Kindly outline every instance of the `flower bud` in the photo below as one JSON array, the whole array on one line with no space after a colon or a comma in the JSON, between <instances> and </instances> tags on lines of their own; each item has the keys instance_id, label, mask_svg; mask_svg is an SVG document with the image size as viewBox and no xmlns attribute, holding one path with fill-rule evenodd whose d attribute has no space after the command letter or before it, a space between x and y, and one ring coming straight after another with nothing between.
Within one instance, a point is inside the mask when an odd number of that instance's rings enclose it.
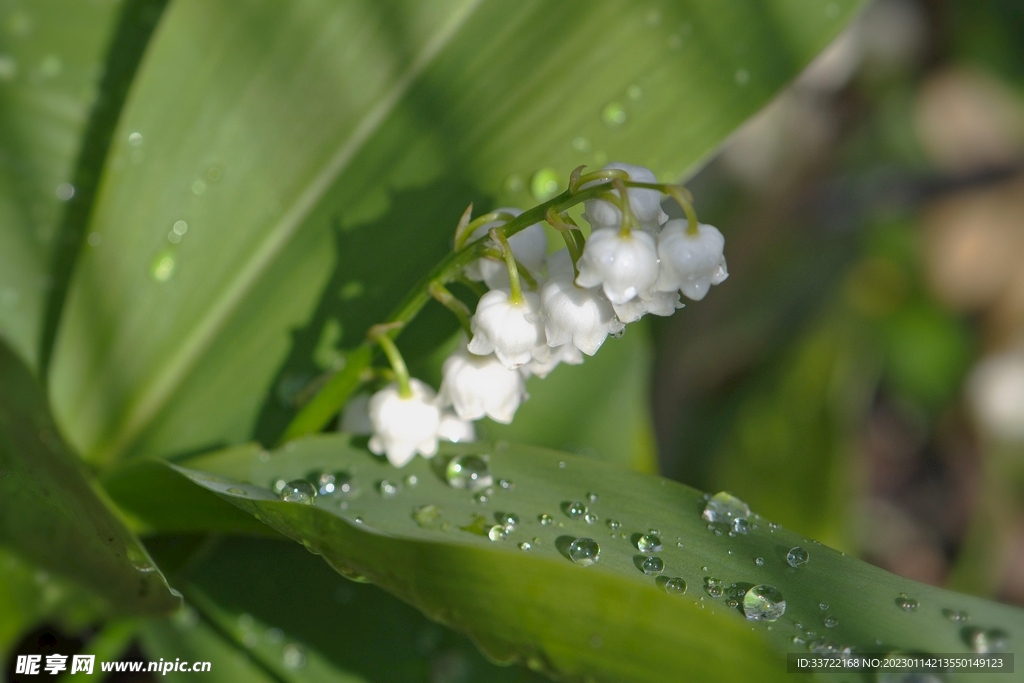
<instances>
[{"instance_id":1,"label":"flower bud","mask_svg":"<svg viewBox=\"0 0 1024 683\"><path fill-rule=\"evenodd\" d=\"M656 232L659 226L667 220L667 216L661 208L662 193L656 190L637 188L628 188L627 194L631 209L638 222L645 230ZM602 199L592 199L585 202L585 217L595 230L602 228L617 228L621 226L622 216L620 209L610 202ZM604 170L613 169L627 171L630 180L637 182L656 183L656 177L650 169L623 163L614 162L606 165ZM613 191L617 195L618 191Z\"/></svg>"},{"instance_id":2,"label":"flower bud","mask_svg":"<svg viewBox=\"0 0 1024 683\"><path fill-rule=\"evenodd\" d=\"M430 387L419 380L410 379L411 396L407 398L401 396L397 383L391 383L371 397L369 403L369 414L373 429L373 434L369 442L369 449L376 454L384 454L393 466L402 467L412 459L417 452L426 457L431 457L437 453L441 412L435 403L435 395Z\"/></svg>"},{"instance_id":3,"label":"flower bud","mask_svg":"<svg viewBox=\"0 0 1024 683\"><path fill-rule=\"evenodd\" d=\"M478 355L469 353L464 344L445 361L442 368L442 382L438 397L442 406L452 405L459 418L463 420L476 420L486 416L497 422L506 424L510 423L521 402L527 397L523 377L516 369L508 369L494 354Z\"/></svg>"},{"instance_id":4,"label":"flower bud","mask_svg":"<svg viewBox=\"0 0 1024 683\"><path fill-rule=\"evenodd\" d=\"M534 359L546 360L549 354L540 313L540 299L536 292L523 292L523 301L516 303L510 301L510 291L503 289L495 289L486 293L480 300L470 324L473 336L468 345L468 352L479 355L494 354L509 369L514 369Z\"/></svg>"},{"instance_id":5,"label":"flower bud","mask_svg":"<svg viewBox=\"0 0 1024 683\"><path fill-rule=\"evenodd\" d=\"M623 304L639 295L648 296L659 275L658 256L654 238L646 232L634 230L627 236L621 236L619 229L608 229L594 230L587 242L578 264L579 274L575 282L582 287L601 286L608 299L614 304Z\"/></svg>"},{"instance_id":6,"label":"flower bud","mask_svg":"<svg viewBox=\"0 0 1024 683\"><path fill-rule=\"evenodd\" d=\"M717 229L709 225L699 224L697 234L689 234L687 220L675 219L667 223L658 237L658 255L661 260L661 272L654 289L664 292L682 291L684 295L695 301L703 299L712 285L720 284L729 276L723 252L725 239Z\"/></svg>"}]
</instances>

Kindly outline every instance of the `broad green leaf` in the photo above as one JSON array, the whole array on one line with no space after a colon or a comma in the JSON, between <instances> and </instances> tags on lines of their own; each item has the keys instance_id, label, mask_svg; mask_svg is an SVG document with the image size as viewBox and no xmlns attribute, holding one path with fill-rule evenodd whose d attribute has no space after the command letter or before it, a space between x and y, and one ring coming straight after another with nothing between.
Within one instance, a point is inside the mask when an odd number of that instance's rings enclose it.
<instances>
[{"instance_id":1,"label":"broad green leaf","mask_svg":"<svg viewBox=\"0 0 1024 683\"><path fill-rule=\"evenodd\" d=\"M589 459L520 446L453 445L433 463L420 459L398 471L337 435L303 439L263 460L243 448L194 459L177 470L305 545L345 575L368 578L443 623L470 634L487 653L500 660L518 660L559 676L634 681L663 681L685 671L696 680L785 680L784 653L815 639L868 652L968 652L969 629L1002 629L1016 643L1024 627L1022 611L910 581L846 556L752 515L749 533L731 534L723 523L712 530L702 514L706 498L691 488ZM355 492L346 497L319 497L310 505L281 501L268 487L318 470L348 472ZM510 484L495 484L483 503L472 492L448 486L442 473L448 455L488 453L491 475ZM785 615L772 625L746 621L740 609L727 603L731 592L757 584L775 585L786 599ZM664 572L657 576L644 575L637 539L652 529L659 531ZM592 566L579 566L566 557L566 544L583 536L600 543L600 560ZM490 527L509 511L520 519L506 539L488 540ZM787 554L797 545L807 550L810 561L796 569L788 565ZM592 523L567 513L570 503L583 502L597 518ZM686 594L672 596L663 587L670 576L686 580ZM944 609L969 613L969 625L947 620ZM399 486L396 494L382 495L380 482L385 479ZM725 595L712 590L712 579L721 580ZM554 523L541 524L542 514L552 515ZM830 629L823 625L829 616L837 621Z\"/></svg>"},{"instance_id":2,"label":"broad green leaf","mask_svg":"<svg viewBox=\"0 0 1024 683\"><path fill-rule=\"evenodd\" d=\"M511 424L504 425L488 422L481 428L488 438L546 447L588 455L644 472L657 472L657 457L650 412L649 397L652 353L648 329L642 324L630 326L623 338L607 340L597 355L578 366L561 366L545 379L533 378L526 384L531 398L522 405ZM586 397L585 405L581 404L581 397Z\"/></svg>"},{"instance_id":3,"label":"broad green leaf","mask_svg":"<svg viewBox=\"0 0 1024 683\"><path fill-rule=\"evenodd\" d=\"M516 668L499 667L488 662L466 638L431 622L413 608L373 586L346 580L301 546L284 539L225 538L206 548L198 561L189 563L186 571L173 578L194 606L217 623L220 632L272 665L283 661L282 647L292 642L308 662L319 657L322 670L346 671L370 681L417 683L451 679L465 683L542 680L537 676ZM311 666L285 671L298 680L310 680L314 673ZM166 540L162 537L151 548L159 561L161 544Z\"/></svg>"},{"instance_id":4,"label":"broad green leaf","mask_svg":"<svg viewBox=\"0 0 1024 683\"><path fill-rule=\"evenodd\" d=\"M324 336L338 349L352 348L448 247L452 228L466 205L530 204L529 187L547 193L550 173L564 180L573 166L619 159L651 166L664 179L678 178L706 157L724 137L786 83L837 33L860 3L844 0L823 6L814 0L662 0L644 4L615 0L586 5L542 2L492 3L468 0L240 3L223 0L178 0L167 9L120 119L88 230L103 238L100 246L82 251L57 342L51 386L56 411L74 446L98 463L130 453L175 454L248 439L260 420L284 426L288 387L317 372L313 353Z\"/></svg>"},{"instance_id":5,"label":"broad green leaf","mask_svg":"<svg viewBox=\"0 0 1024 683\"><path fill-rule=\"evenodd\" d=\"M83 2L77 0L7 0L0 5L0 219L0 334L30 365L36 362L46 296L50 286L49 265L65 206L58 194L58 186L74 181L75 165L103 69L103 59L120 9L114 0Z\"/></svg>"},{"instance_id":6,"label":"broad green leaf","mask_svg":"<svg viewBox=\"0 0 1024 683\"><path fill-rule=\"evenodd\" d=\"M102 598L109 614L165 614L179 604L143 547L105 503L90 482L79 461L67 452L46 410L44 397L27 367L7 347L0 345L0 516L0 546L8 547L40 568L68 578Z\"/></svg>"}]
</instances>

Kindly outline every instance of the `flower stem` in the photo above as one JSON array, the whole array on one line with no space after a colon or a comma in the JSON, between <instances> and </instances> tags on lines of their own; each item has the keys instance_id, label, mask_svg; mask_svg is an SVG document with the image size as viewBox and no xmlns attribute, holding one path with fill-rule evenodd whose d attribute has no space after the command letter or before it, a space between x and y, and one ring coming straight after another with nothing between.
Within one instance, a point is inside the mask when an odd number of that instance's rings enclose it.
<instances>
[{"instance_id":1,"label":"flower stem","mask_svg":"<svg viewBox=\"0 0 1024 683\"><path fill-rule=\"evenodd\" d=\"M403 358L394 341L390 335L397 332L403 325L399 323L386 323L371 327L367 335L369 340L378 344L385 354L394 372L400 395L404 400L412 397L409 372Z\"/></svg>"},{"instance_id":2,"label":"flower stem","mask_svg":"<svg viewBox=\"0 0 1024 683\"><path fill-rule=\"evenodd\" d=\"M622 217L622 221L620 231L620 237L627 238L631 236L633 227L638 227L637 222L631 208L626 187L622 179L616 178L612 180L612 184L618 192L618 200L619 207Z\"/></svg>"},{"instance_id":3,"label":"flower stem","mask_svg":"<svg viewBox=\"0 0 1024 683\"><path fill-rule=\"evenodd\" d=\"M443 305L456 316L462 328L468 336L472 337L472 332L470 324L470 313L468 307L460 300L451 293L442 283L434 281L430 284L428 290L433 298Z\"/></svg>"},{"instance_id":4,"label":"flower stem","mask_svg":"<svg viewBox=\"0 0 1024 683\"><path fill-rule=\"evenodd\" d=\"M546 216L547 222L560 233L564 240L571 258L574 274L574 278L579 275L577 263L582 254L582 247L583 241L582 234L570 217L560 215L549 209Z\"/></svg>"},{"instance_id":5,"label":"flower stem","mask_svg":"<svg viewBox=\"0 0 1024 683\"><path fill-rule=\"evenodd\" d=\"M501 247L508 271L510 282L510 290L509 302L515 305L523 304L523 296L518 267L507 238L499 228L492 228L489 232L491 239L498 243Z\"/></svg>"},{"instance_id":6,"label":"flower stem","mask_svg":"<svg viewBox=\"0 0 1024 683\"><path fill-rule=\"evenodd\" d=\"M376 345L367 340L347 353L344 366L333 374L293 418L277 443L281 443L322 430L363 383L363 371L373 363ZM460 277L465 266L483 254L488 238L482 237L458 247L443 259L412 289L387 318L388 322L409 323L430 299L429 287L432 282L446 284ZM610 182L600 182L583 189L573 188L529 209L502 226L504 236L509 237L534 224L544 220L549 210L560 213L586 200L596 198L609 190ZM661 186L623 181L627 186L649 187L659 190ZM580 177L583 182L591 182L593 173ZM463 233L471 236L468 223ZM399 330L394 330L391 338L397 337Z\"/></svg>"}]
</instances>

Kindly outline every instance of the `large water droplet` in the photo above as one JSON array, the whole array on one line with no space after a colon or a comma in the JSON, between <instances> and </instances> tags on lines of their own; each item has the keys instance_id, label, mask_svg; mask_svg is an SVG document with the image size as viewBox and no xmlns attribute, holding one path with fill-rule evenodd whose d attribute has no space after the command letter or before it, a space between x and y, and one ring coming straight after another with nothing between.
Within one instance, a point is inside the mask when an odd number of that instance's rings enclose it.
<instances>
[{"instance_id":1,"label":"large water droplet","mask_svg":"<svg viewBox=\"0 0 1024 683\"><path fill-rule=\"evenodd\" d=\"M412 517L421 528L436 528L440 523L442 515L441 509L437 506L433 504L425 504L414 509Z\"/></svg>"},{"instance_id":2,"label":"large water droplet","mask_svg":"<svg viewBox=\"0 0 1024 683\"><path fill-rule=\"evenodd\" d=\"M764 566L765 562L765 561L763 557L756 557L754 561L757 566Z\"/></svg>"},{"instance_id":3,"label":"large water droplet","mask_svg":"<svg viewBox=\"0 0 1024 683\"><path fill-rule=\"evenodd\" d=\"M508 531L504 525L497 524L490 527L487 533L488 537L491 541L496 541L503 540L508 535Z\"/></svg>"},{"instance_id":4,"label":"large water droplet","mask_svg":"<svg viewBox=\"0 0 1024 683\"><path fill-rule=\"evenodd\" d=\"M524 542L519 543L518 547L522 550L525 551L529 551L533 548L531 542L527 541L522 541Z\"/></svg>"},{"instance_id":5,"label":"large water droplet","mask_svg":"<svg viewBox=\"0 0 1024 683\"><path fill-rule=\"evenodd\" d=\"M303 479L298 479L289 482L284 485L280 492L280 496L283 501L306 504L311 504L316 495L316 490L311 483Z\"/></svg>"},{"instance_id":6,"label":"large water droplet","mask_svg":"<svg viewBox=\"0 0 1024 683\"><path fill-rule=\"evenodd\" d=\"M588 507L581 502L573 502L565 505L564 510L566 515L573 519L581 519L588 513Z\"/></svg>"},{"instance_id":7,"label":"large water droplet","mask_svg":"<svg viewBox=\"0 0 1024 683\"><path fill-rule=\"evenodd\" d=\"M974 652L979 653L989 653L1002 652L1007 649L1009 640L1009 635L1004 631L1000 629L983 629L977 628L967 631L966 638L968 643Z\"/></svg>"},{"instance_id":8,"label":"large water droplet","mask_svg":"<svg viewBox=\"0 0 1024 683\"><path fill-rule=\"evenodd\" d=\"M735 519L747 519L751 513L749 506L742 500L726 492L720 492L713 495L707 502L701 517L708 522L732 524Z\"/></svg>"},{"instance_id":9,"label":"large water droplet","mask_svg":"<svg viewBox=\"0 0 1024 683\"><path fill-rule=\"evenodd\" d=\"M645 559L642 564L642 569L645 574L652 575L660 574L664 569L664 562L660 557L652 556Z\"/></svg>"},{"instance_id":10,"label":"large water droplet","mask_svg":"<svg viewBox=\"0 0 1024 683\"><path fill-rule=\"evenodd\" d=\"M487 461L479 455L463 455L452 459L448 464L446 470L446 477L449 485L455 488L476 491L492 485L493 479Z\"/></svg>"},{"instance_id":11,"label":"large water droplet","mask_svg":"<svg viewBox=\"0 0 1024 683\"><path fill-rule=\"evenodd\" d=\"M578 538L571 542L568 553L571 560L582 566L588 566L598 562L600 555L600 546L595 540L588 538Z\"/></svg>"},{"instance_id":12,"label":"large water droplet","mask_svg":"<svg viewBox=\"0 0 1024 683\"><path fill-rule=\"evenodd\" d=\"M787 562L791 567L796 568L808 562L809 558L809 553L803 548L798 546L792 548L787 555Z\"/></svg>"},{"instance_id":13,"label":"large water droplet","mask_svg":"<svg viewBox=\"0 0 1024 683\"><path fill-rule=\"evenodd\" d=\"M918 601L909 597L905 594L901 593L895 600L895 604L906 612L912 612L916 611L919 605Z\"/></svg>"},{"instance_id":14,"label":"large water droplet","mask_svg":"<svg viewBox=\"0 0 1024 683\"><path fill-rule=\"evenodd\" d=\"M786 603L782 594L777 588L766 584L751 587L744 596L742 605L744 613L749 621L776 621L785 613Z\"/></svg>"},{"instance_id":15,"label":"large water droplet","mask_svg":"<svg viewBox=\"0 0 1024 683\"><path fill-rule=\"evenodd\" d=\"M646 554L661 551L663 547L662 542L659 536L652 534L644 534L637 539L637 547L639 551Z\"/></svg>"},{"instance_id":16,"label":"large water droplet","mask_svg":"<svg viewBox=\"0 0 1024 683\"><path fill-rule=\"evenodd\" d=\"M619 102L610 102L602 109L601 118L604 124L608 127L613 129L619 127L625 123L627 119L627 113Z\"/></svg>"},{"instance_id":17,"label":"large water droplet","mask_svg":"<svg viewBox=\"0 0 1024 683\"><path fill-rule=\"evenodd\" d=\"M530 191L536 201L541 202L545 201L553 197L558 193L559 185L559 175L553 168L542 168L533 175L530 182Z\"/></svg>"},{"instance_id":18,"label":"large water droplet","mask_svg":"<svg viewBox=\"0 0 1024 683\"><path fill-rule=\"evenodd\" d=\"M665 591L671 594L683 594L686 590L686 582L680 577L674 577L665 582Z\"/></svg>"}]
</instances>

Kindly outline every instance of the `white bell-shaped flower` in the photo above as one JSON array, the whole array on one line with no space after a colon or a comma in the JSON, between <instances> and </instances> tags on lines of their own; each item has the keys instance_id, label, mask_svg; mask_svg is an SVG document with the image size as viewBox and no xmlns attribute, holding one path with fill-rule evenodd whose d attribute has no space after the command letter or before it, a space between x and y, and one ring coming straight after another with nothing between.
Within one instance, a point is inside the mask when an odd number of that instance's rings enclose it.
<instances>
[{"instance_id":1,"label":"white bell-shaped flower","mask_svg":"<svg viewBox=\"0 0 1024 683\"><path fill-rule=\"evenodd\" d=\"M658 255L661 260L661 272L655 290L667 292L681 290L685 296L695 301L703 299L712 285L720 284L729 276L724 255L724 237L714 226L699 224L697 234L689 234L687 220L675 219L667 223L658 237Z\"/></svg>"},{"instance_id":2,"label":"white bell-shaped flower","mask_svg":"<svg viewBox=\"0 0 1024 683\"><path fill-rule=\"evenodd\" d=\"M543 227L538 223L527 227L508 238L509 244L516 260L525 267L535 276L539 275L544 266L547 249L547 238ZM490 289L509 288L509 279L506 265L503 261L486 258L480 258L468 264L465 268L465 273L468 278L475 281L483 281ZM469 242L485 236L491 228L503 225L499 220L482 225L472 232ZM523 211L515 208L500 208L495 211L519 216ZM498 245L491 243L495 249L501 249Z\"/></svg>"},{"instance_id":3,"label":"white bell-shaped flower","mask_svg":"<svg viewBox=\"0 0 1024 683\"><path fill-rule=\"evenodd\" d=\"M583 287L601 286L607 298L614 304L624 304L638 295L648 296L659 275L658 256L654 237L644 231L634 230L624 237L618 229L607 228L594 231L586 242L583 253L578 263L579 273L575 283Z\"/></svg>"},{"instance_id":4,"label":"white bell-shaped flower","mask_svg":"<svg viewBox=\"0 0 1024 683\"><path fill-rule=\"evenodd\" d=\"M472 422L460 419L457 415L451 412L445 411L442 415L438 431L438 438L454 443L471 442L476 441L476 431Z\"/></svg>"},{"instance_id":5,"label":"white bell-shaped flower","mask_svg":"<svg viewBox=\"0 0 1024 683\"><path fill-rule=\"evenodd\" d=\"M369 407L370 395L363 393L353 397L348 401L343 409L339 425L339 430L346 433L357 436L369 435L373 433L373 425L369 415Z\"/></svg>"},{"instance_id":6,"label":"white bell-shaped flower","mask_svg":"<svg viewBox=\"0 0 1024 683\"><path fill-rule=\"evenodd\" d=\"M552 278L541 288L541 301L547 344L555 348L570 343L587 355L594 356L609 334L616 334L624 328L616 318L610 302L595 288L584 288L575 284L570 259L568 271L557 265L559 261L569 260L568 250L562 250L551 257L555 267L548 267Z\"/></svg>"},{"instance_id":7,"label":"white bell-shaped flower","mask_svg":"<svg viewBox=\"0 0 1024 683\"><path fill-rule=\"evenodd\" d=\"M623 323L635 322L648 313L660 316L670 316L678 309L684 306L680 301L678 291L668 292L660 292L654 291L647 297L638 296L623 304L613 304L614 311L619 321Z\"/></svg>"},{"instance_id":8,"label":"white bell-shaped flower","mask_svg":"<svg viewBox=\"0 0 1024 683\"><path fill-rule=\"evenodd\" d=\"M631 210L643 229L656 232L658 227L668 219L661 206L662 193L656 190L637 188L628 188L627 194ZM617 228L621 226L622 216L620 209L610 202L602 199L592 199L585 202L585 217L595 230L602 228ZM656 183L656 177L650 169L623 163L615 162L606 165L604 169L615 169L627 172L630 180L637 182Z\"/></svg>"},{"instance_id":9,"label":"white bell-shaped flower","mask_svg":"<svg viewBox=\"0 0 1024 683\"><path fill-rule=\"evenodd\" d=\"M486 293L480 300L470 324L473 336L468 345L468 352L479 355L494 354L509 369L514 369L534 359L545 361L550 353L546 340L541 316L539 295L534 292L522 292L522 302L515 303L510 300L510 292L505 289L495 289Z\"/></svg>"},{"instance_id":10,"label":"white bell-shaped flower","mask_svg":"<svg viewBox=\"0 0 1024 683\"><path fill-rule=\"evenodd\" d=\"M548 376L552 370L560 364L575 365L582 364L584 360L583 353L573 344L569 343L550 349L550 354L544 360L534 360L520 367L519 370L525 378L535 376L542 379Z\"/></svg>"},{"instance_id":11,"label":"white bell-shaped flower","mask_svg":"<svg viewBox=\"0 0 1024 683\"><path fill-rule=\"evenodd\" d=\"M517 370L508 368L494 354L478 355L470 353L462 344L459 349L446 359L442 368L442 381L439 393L439 400L443 406L452 405L459 418L463 420L477 420L486 416L497 422L506 424L510 423L521 402L527 397L523 377Z\"/></svg>"},{"instance_id":12,"label":"white bell-shaped flower","mask_svg":"<svg viewBox=\"0 0 1024 683\"><path fill-rule=\"evenodd\" d=\"M410 379L411 396L405 398L401 396L397 383L391 383L371 397L369 403L369 414L373 429L373 434L369 442L369 449L376 454L384 454L393 466L402 467L418 453L426 457L431 457L436 454L438 446L438 434L441 418L441 411L436 404L435 394L429 386L416 379Z\"/></svg>"}]
</instances>

